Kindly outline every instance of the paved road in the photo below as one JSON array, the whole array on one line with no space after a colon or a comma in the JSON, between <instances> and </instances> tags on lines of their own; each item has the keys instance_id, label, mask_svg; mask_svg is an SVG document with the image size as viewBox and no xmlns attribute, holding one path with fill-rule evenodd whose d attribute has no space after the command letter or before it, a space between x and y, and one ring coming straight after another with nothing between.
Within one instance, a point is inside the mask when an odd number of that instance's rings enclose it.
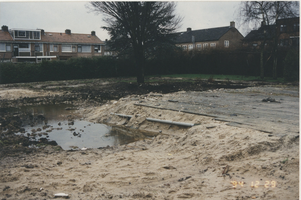
<instances>
[{"instance_id":1,"label":"paved road","mask_svg":"<svg viewBox=\"0 0 301 200\"><path fill-rule=\"evenodd\" d=\"M181 92L170 95L165 95L162 97L140 102L136 105L153 107L156 108L173 110L214 117L215 119L228 122L228 125L250 128L270 133L274 135L299 134L299 87L265 87L251 87L243 89L232 89L222 90L224 89L204 92ZM261 100L269 98L269 97L277 102L264 102Z\"/></svg>"}]
</instances>

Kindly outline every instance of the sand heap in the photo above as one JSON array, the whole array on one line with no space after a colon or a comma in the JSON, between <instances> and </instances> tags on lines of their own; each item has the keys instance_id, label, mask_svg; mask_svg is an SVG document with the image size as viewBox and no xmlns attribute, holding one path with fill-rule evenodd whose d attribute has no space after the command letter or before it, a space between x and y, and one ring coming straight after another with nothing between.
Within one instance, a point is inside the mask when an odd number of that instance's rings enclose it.
<instances>
[{"instance_id":1,"label":"sand heap","mask_svg":"<svg viewBox=\"0 0 301 200\"><path fill-rule=\"evenodd\" d=\"M298 199L299 191L299 137L288 136L278 137L254 130L229 126L224 123L207 117L166 110L149 108L134 105L144 99L160 98L160 95L147 95L145 96L132 96L111 102L98 108L84 109L83 114L91 121L112 124L138 130L152 131L156 136L152 138L147 137L142 140L126 145L103 149L89 149L85 151L57 151L49 147L42 152L30 156L22 155L18 158L6 158L1 161L0 196L9 199L47 199L54 198L54 194L61 192L68 194L71 199L182 199L258 199ZM199 124L192 127L184 127L147 121L146 118L152 118ZM130 119L111 114L117 113L134 116Z\"/></svg>"}]
</instances>

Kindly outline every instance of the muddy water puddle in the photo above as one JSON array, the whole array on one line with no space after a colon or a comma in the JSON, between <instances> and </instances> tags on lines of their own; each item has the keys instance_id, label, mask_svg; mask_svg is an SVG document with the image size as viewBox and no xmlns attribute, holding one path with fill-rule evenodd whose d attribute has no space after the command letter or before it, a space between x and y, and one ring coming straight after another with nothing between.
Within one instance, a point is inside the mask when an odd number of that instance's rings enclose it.
<instances>
[{"instance_id":1,"label":"muddy water puddle","mask_svg":"<svg viewBox=\"0 0 301 200\"><path fill-rule=\"evenodd\" d=\"M114 132L111 127L104 124L94 123L82 120L75 112L76 108L71 105L63 104L57 105L49 105L27 106L12 110L12 112L23 112L27 113L25 118L22 119L24 131L15 134L23 134L31 139L31 141L41 141L45 138L49 141L54 141L65 150L88 148L99 148L127 144L135 141L138 139Z\"/></svg>"}]
</instances>

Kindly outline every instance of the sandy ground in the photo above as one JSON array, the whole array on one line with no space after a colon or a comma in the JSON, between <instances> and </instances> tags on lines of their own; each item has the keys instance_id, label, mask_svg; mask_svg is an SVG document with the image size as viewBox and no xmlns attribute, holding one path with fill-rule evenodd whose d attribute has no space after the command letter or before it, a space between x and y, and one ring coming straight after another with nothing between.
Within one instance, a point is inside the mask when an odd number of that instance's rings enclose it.
<instances>
[{"instance_id":1,"label":"sandy ground","mask_svg":"<svg viewBox=\"0 0 301 200\"><path fill-rule=\"evenodd\" d=\"M153 95L132 96L108 103L100 107L92 107L81 111L85 118L93 122L98 122L127 127L136 130L143 130L150 131L157 136L153 138L147 137L145 139L132 144L103 149L90 149L79 151L64 151L57 147L48 146L34 154L21 154L17 157L7 157L0 160L0 199L53 199L56 193L67 193L70 199L198 199L287 199L299 199L299 136L272 136L266 133L250 129L229 126L224 122L214 120L213 118L179 112L137 106L133 105L142 98L157 98ZM195 123L199 125L187 128L172 125L152 122L148 122L146 118L166 119L179 122ZM111 113L134 115L131 119L120 117Z\"/></svg>"},{"instance_id":2,"label":"sandy ground","mask_svg":"<svg viewBox=\"0 0 301 200\"><path fill-rule=\"evenodd\" d=\"M25 98L40 97L53 96L63 94L60 92L55 92L47 91L49 92L41 91L35 91L28 89L16 89L18 88L10 89L5 89L1 88L0 93L0 98L3 99L9 100L13 100L21 98Z\"/></svg>"}]
</instances>

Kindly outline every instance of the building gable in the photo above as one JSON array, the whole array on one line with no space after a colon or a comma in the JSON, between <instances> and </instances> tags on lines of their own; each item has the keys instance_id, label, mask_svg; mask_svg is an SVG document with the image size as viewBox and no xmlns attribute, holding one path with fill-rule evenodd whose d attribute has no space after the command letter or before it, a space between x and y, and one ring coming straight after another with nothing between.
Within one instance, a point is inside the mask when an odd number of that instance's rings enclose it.
<instances>
[{"instance_id":1,"label":"building gable","mask_svg":"<svg viewBox=\"0 0 301 200\"><path fill-rule=\"evenodd\" d=\"M0 31L0 41L13 41L13 39L9 32L8 31L4 31L3 29L1 30Z\"/></svg>"}]
</instances>

